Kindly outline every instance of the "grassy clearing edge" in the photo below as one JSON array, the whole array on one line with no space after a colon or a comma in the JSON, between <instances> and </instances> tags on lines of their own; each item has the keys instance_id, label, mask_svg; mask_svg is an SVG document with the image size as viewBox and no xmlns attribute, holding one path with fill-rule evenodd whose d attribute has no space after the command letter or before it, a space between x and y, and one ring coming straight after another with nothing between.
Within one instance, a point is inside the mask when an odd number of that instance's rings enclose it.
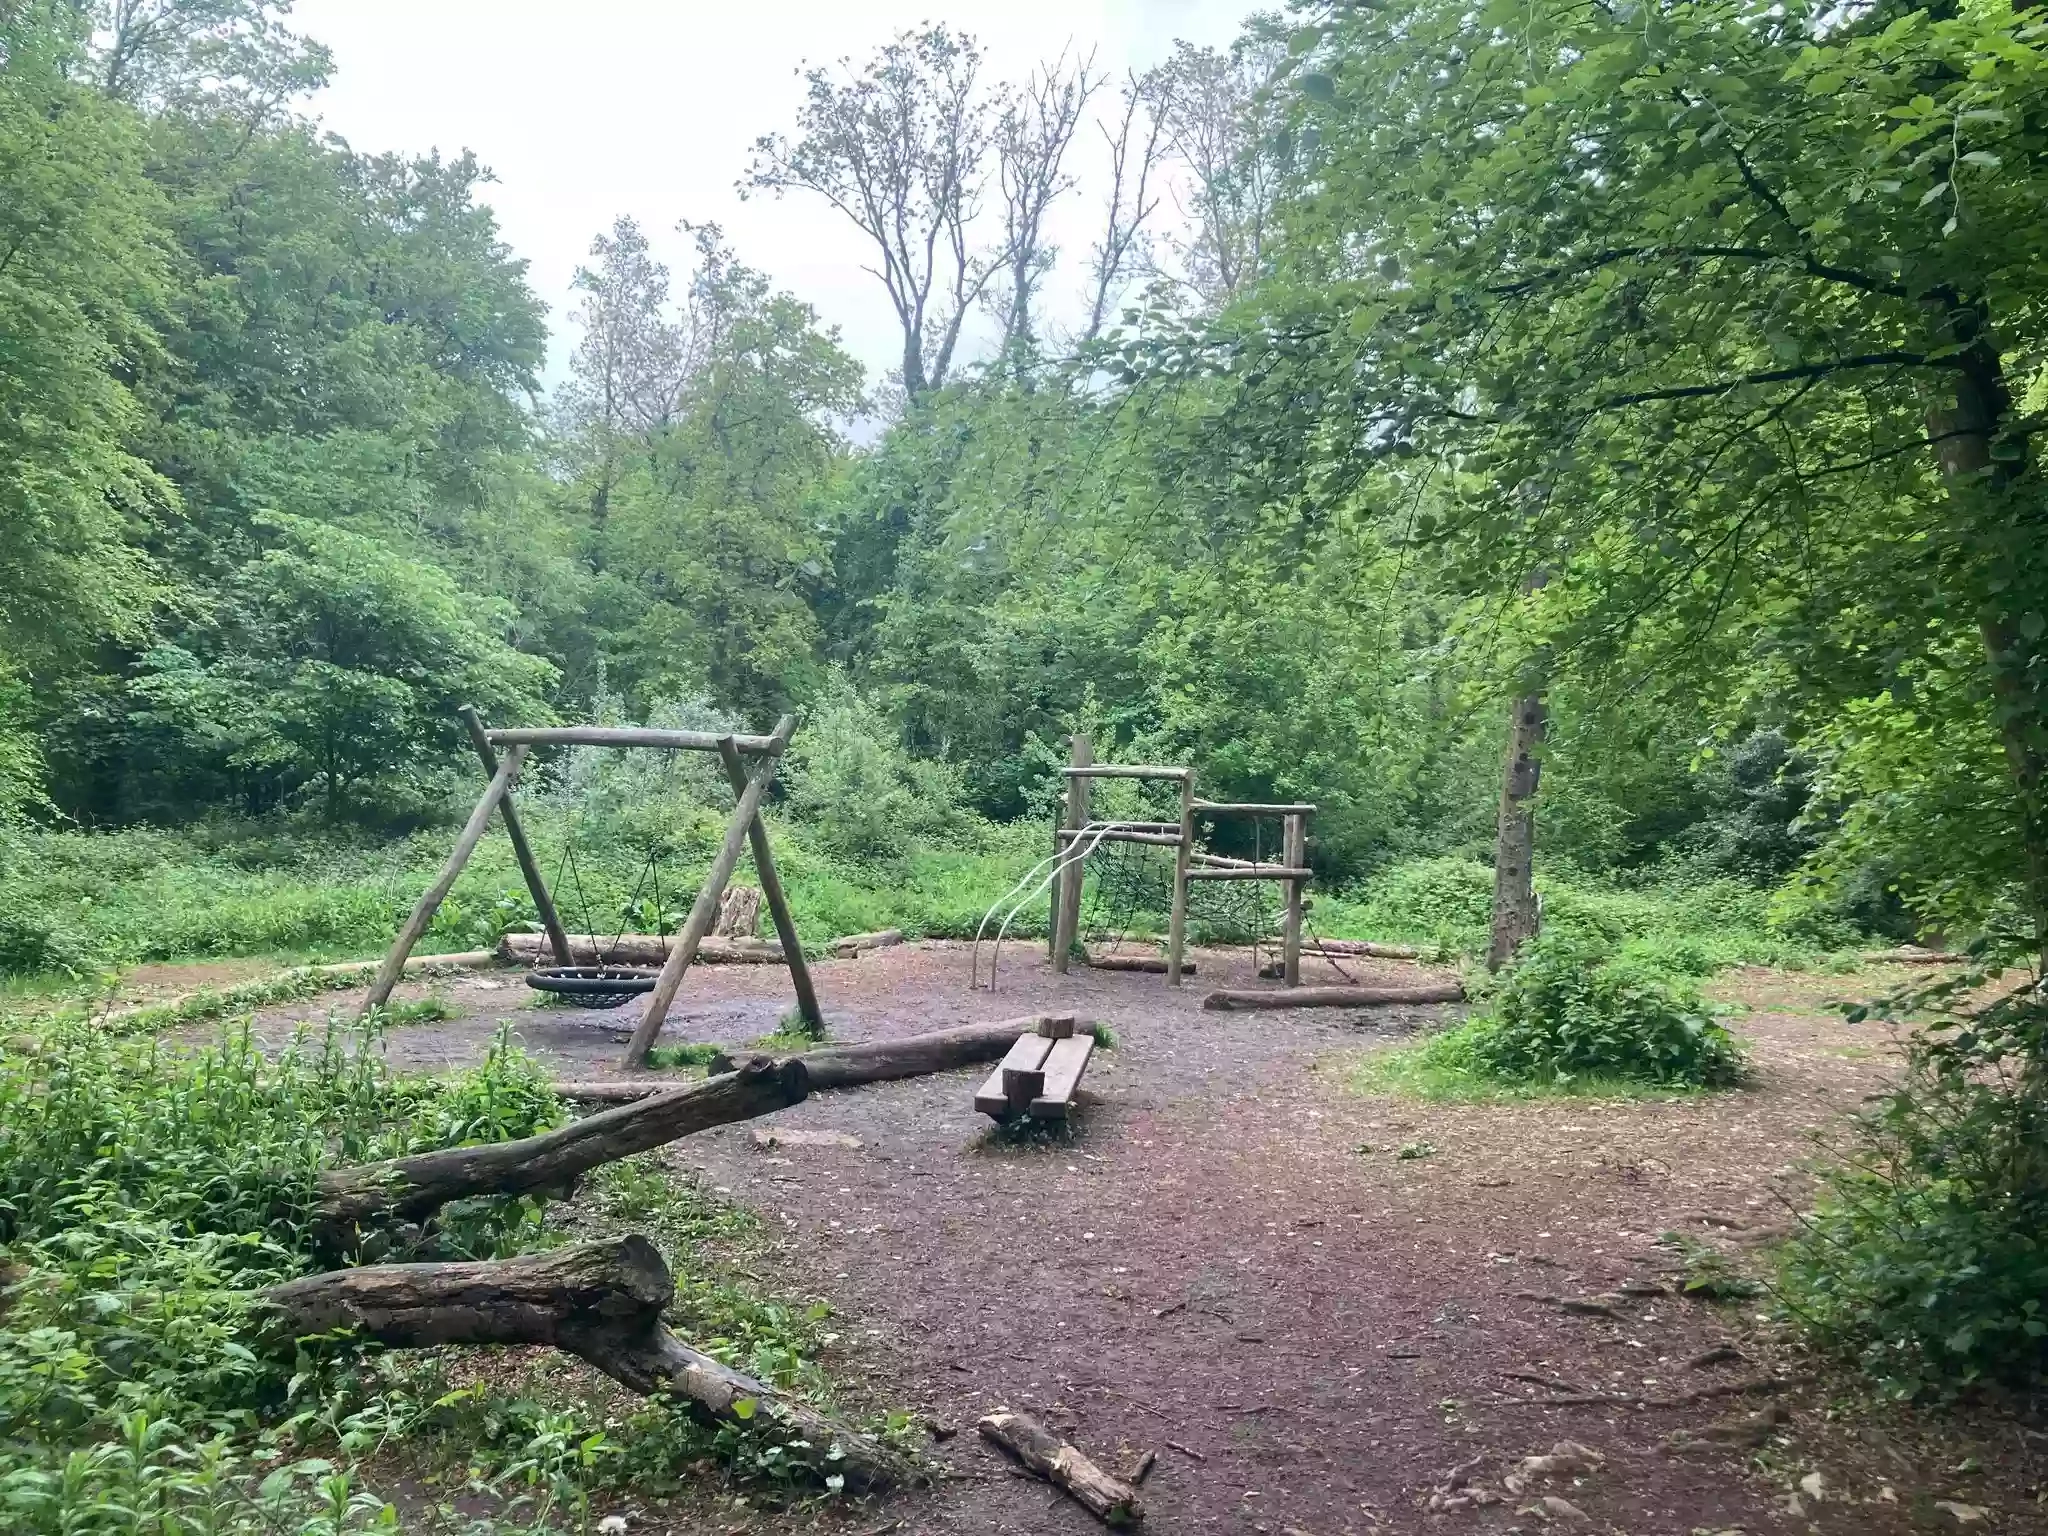
<instances>
[{"instance_id":1,"label":"grassy clearing edge","mask_svg":"<svg viewBox=\"0 0 2048 1536\"><path fill-rule=\"evenodd\" d=\"M1445 1103L1492 1103L1555 1099L1659 1100L1670 1102L1730 1091L1590 1074L1535 1082L1502 1080L1430 1059L1435 1037L1413 1044L1376 1048L1354 1055L1346 1064L1339 1077L1349 1092L1362 1095L1381 1095Z\"/></svg>"}]
</instances>

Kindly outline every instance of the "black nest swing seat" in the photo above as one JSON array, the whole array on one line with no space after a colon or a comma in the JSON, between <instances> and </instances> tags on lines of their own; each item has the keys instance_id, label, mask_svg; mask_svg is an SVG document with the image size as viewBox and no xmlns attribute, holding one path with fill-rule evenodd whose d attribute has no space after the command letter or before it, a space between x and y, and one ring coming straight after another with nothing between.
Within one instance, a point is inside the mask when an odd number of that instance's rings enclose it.
<instances>
[{"instance_id":1,"label":"black nest swing seat","mask_svg":"<svg viewBox=\"0 0 2048 1536\"><path fill-rule=\"evenodd\" d=\"M535 968L527 973L525 980L527 987L558 997L575 1006L592 1009L612 1009L622 1006L634 997L652 991L659 974L651 969L620 966L559 966Z\"/></svg>"},{"instance_id":2,"label":"black nest swing seat","mask_svg":"<svg viewBox=\"0 0 2048 1536\"><path fill-rule=\"evenodd\" d=\"M656 969L610 964L607 959L623 938L623 925L608 947L596 955L597 964L588 966L566 965L534 967L525 976L526 986L578 1007L597 1010L615 1009L653 990L660 974ZM658 864L667 847L659 839L648 847L640 873L624 907L628 915L635 909L642 890L652 881L654 910L662 911ZM574 858L575 835L573 827L555 876L558 888L566 871L571 877L582 910L585 930L589 931L590 905Z\"/></svg>"}]
</instances>

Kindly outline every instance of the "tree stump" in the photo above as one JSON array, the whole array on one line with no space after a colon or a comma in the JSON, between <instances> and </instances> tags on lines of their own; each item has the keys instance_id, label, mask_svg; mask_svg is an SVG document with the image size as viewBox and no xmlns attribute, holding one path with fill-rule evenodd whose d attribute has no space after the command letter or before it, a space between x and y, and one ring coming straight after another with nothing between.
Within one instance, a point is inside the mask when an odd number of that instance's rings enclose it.
<instances>
[{"instance_id":1,"label":"tree stump","mask_svg":"<svg viewBox=\"0 0 2048 1536\"><path fill-rule=\"evenodd\" d=\"M721 900L713 932L717 936L750 938L757 937L763 892L755 887L733 885L727 888Z\"/></svg>"}]
</instances>

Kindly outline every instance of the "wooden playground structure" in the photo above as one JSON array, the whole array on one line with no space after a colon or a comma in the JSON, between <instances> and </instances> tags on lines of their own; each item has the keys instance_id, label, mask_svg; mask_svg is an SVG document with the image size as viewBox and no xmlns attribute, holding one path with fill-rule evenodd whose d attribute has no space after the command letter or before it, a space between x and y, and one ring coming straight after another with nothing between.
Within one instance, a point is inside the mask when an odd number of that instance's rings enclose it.
<instances>
[{"instance_id":1,"label":"wooden playground structure","mask_svg":"<svg viewBox=\"0 0 2048 1536\"><path fill-rule=\"evenodd\" d=\"M992 991L1003 937L1019 912L1041 892L1049 892L1048 953L1055 972L1068 973L1079 933L1087 860L1108 844L1134 844L1171 850L1174 856L1164 961L1119 957L1087 961L1107 969L1163 970L1168 985L1178 987L1195 968L1186 955L1190 887L1203 881L1272 881L1281 887L1280 977L1287 988L1299 987L1305 889L1314 875L1307 862L1310 822L1317 809L1314 804L1212 801L1197 797L1195 770L1184 766L1096 763L1091 738L1079 733L1070 738L1071 763L1062 770L1066 783L1062 822L1054 831L1054 853L1034 867L989 912L976 939L975 984L980 986L979 945L991 921L997 918L989 980ZM1177 820L1098 820L1091 816L1091 786L1101 780L1134 780L1175 785L1179 803ZM1281 823L1280 863L1222 855L1205 846L1200 831L1203 823L1268 818Z\"/></svg>"},{"instance_id":2,"label":"wooden playground structure","mask_svg":"<svg viewBox=\"0 0 2048 1536\"><path fill-rule=\"evenodd\" d=\"M658 976L648 979L598 965L584 980L599 988L616 983L618 997L644 990L648 997L624 1059L628 1067L644 1066L685 975L717 921L721 901L744 848L750 845L763 899L773 921L805 1026L822 1035L825 1022L775 862L760 808L798 722L786 714L767 736L599 726L488 728L472 707L459 712L489 782L442 868L403 925L373 980L363 1011L385 1006L410 954L480 842L494 815L500 815L559 969L573 983L579 960L527 838L511 794L528 754L535 747L580 746L712 753L720 757L736 798L721 845L676 941L667 948Z\"/></svg>"}]
</instances>

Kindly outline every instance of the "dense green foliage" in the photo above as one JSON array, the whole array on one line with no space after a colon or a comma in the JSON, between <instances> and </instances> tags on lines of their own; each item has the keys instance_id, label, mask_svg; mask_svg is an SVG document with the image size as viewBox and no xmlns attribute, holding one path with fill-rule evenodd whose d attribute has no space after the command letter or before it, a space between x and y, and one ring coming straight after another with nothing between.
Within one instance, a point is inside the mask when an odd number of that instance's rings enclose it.
<instances>
[{"instance_id":1,"label":"dense green foliage","mask_svg":"<svg viewBox=\"0 0 2048 1536\"><path fill-rule=\"evenodd\" d=\"M2048 1111L2039 1070L2048 1011L2038 987L2020 986L1980 1011L1968 1006L1968 992L1986 979L1975 972L1887 1000L1879 1015L1918 1017L1932 1009L1933 1022L1911 1041L1908 1076L1852 1126L1828 1175L1817 1214L1784 1256L1784 1302L1820 1340L1852 1358L1899 1395L1989 1382L2031 1390L2048 1378Z\"/></svg>"},{"instance_id":2,"label":"dense green foliage","mask_svg":"<svg viewBox=\"0 0 2048 1536\"><path fill-rule=\"evenodd\" d=\"M486 1401L439 1356L363 1355L343 1343L293 1346L265 1342L259 1290L316 1268L305 1216L316 1171L341 1163L528 1135L557 1123L562 1111L538 1066L501 1042L479 1069L449 1079L395 1078L383 1070L376 1031L317 1030L267 1060L237 1024L213 1046L185 1052L60 1021L0 1054L0 1233L6 1308L0 1320L0 1507L8 1530L28 1533L323 1532L387 1528L396 1512L366 1486L363 1459L401 1441L428 1464L451 1463L479 1529L549 1531L586 1524L591 1492L628 1478L643 1493L674 1486L683 1465L709 1454L747 1476L775 1475L780 1459L772 1435L711 1434L655 1405L626 1415L535 1385ZM817 1391L823 1380L807 1359L824 1312L757 1300L717 1278L694 1250L707 1239L743 1235L746 1219L634 1162L607 1169L579 1216L583 1224L630 1222L679 1255L678 1321L709 1347L768 1379ZM559 1241L538 1201L484 1200L452 1212L439 1241L451 1255L492 1256Z\"/></svg>"},{"instance_id":3,"label":"dense green foliage","mask_svg":"<svg viewBox=\"0 0 2048 1536\"><path fill-rule=\"evenodd\" d=\"M1734 1087L1746 1075L1743 1049L1698 994L1695 975L1714 966L1701 945L1637 941L1619 948L1580 936L1550 932L1524 949L1473 1017L1415 1047L1369 1064L1365 1081L1441 1097L1481 1096L1522 1091L1601 1093L1649 1088L1677 1090Z\"/></svg>"}]
</instances>

